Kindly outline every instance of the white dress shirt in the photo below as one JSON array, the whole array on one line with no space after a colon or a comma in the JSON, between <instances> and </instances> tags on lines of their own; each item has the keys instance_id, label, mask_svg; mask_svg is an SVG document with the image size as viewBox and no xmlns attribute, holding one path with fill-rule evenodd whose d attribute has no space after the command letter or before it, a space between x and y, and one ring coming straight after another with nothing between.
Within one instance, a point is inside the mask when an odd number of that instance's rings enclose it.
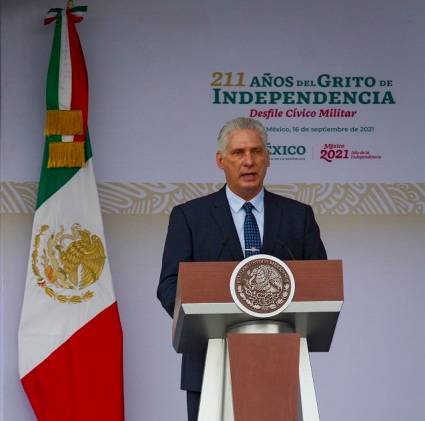
<instances>
[{"instance_id":1,"label":"white dress shirt","mask_svg":"<svg viewBox=\"0 0 425 421\"><path fill-rule=\"evenodd\" d=\"M246 201L231 191L229 187L226 184L226 195L231 211L233 219L242 249L245 256L244 224L246 213L242 206L246 203ZM252 212L256 220L260 234L261 242L263 242L264 222L264 189L261 190L254 198L249 201L253 206Z\"/></svg>"}]
</instances>

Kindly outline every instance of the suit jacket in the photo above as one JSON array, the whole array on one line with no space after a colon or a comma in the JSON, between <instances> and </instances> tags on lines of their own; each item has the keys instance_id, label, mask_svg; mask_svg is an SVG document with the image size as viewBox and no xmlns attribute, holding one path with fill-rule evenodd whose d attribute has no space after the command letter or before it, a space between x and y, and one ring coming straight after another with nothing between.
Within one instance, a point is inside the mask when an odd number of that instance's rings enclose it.
<instances>
[{"instance_id":1,"label":"suit jacket","mask_svg":"<svg viewBox=\"0 0 425 421\"><path fill-rule=\"evenodd\" d=\"M218 192L196 199L175 207L171 212L163 256L161 272L157 295L166 311L173 317L179 261L241 261L244 257L225 192L224 187ZM311 207L297 201L274 194L265 190L264 201L264 225L263 244L260 252L286 260L326 259L326 252L320 237L320 232ZM181 386L182 390L200 391L206 352L201 353L183 354Z\"/></svg>"}]
</instances>

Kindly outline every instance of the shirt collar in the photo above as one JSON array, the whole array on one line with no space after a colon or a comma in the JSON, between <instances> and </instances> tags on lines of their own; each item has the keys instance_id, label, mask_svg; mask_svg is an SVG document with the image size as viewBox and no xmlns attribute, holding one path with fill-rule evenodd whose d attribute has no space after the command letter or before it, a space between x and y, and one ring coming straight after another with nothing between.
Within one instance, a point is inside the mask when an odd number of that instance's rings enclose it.
<instances>
[{"instance_id":1,"label":"shirt collar","mask_svg":"<svg viewBox=\"0 0 425 421\"><path fill-rule=\"evenodd\" d=\"M240 197L230 190L227 184L226 186L226 196L230 206L233 212L238 212L246 202L243 198ZM263 212L264 206L264 188L262 188L260 192L253 198L249 202L253 205L255 210L259 212Z\"/></svg>"}]
</instances>

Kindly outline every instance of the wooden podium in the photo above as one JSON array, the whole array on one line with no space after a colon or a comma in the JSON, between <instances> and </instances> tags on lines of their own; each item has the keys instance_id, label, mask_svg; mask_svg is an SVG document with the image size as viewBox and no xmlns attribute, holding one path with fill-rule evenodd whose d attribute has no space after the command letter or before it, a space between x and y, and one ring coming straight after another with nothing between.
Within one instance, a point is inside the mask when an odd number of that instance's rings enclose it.
<instances>
[{"instance_id":1,"label":"wooden podium","mask_svg":"<svg viewBox=\"0 0 425 421\"><path fill-rule=\"evenodd\" d=\"M229 283L232 272L239 262L180 262L176 300L173 323L173 345L177 352L191 352L208 347L202 389L198 421L319 421L319 417L308 351L319 352L329 351L333 335L343 300L342 262L338 260L318 261L286 261L295 278L295 294L291 303L283 312L269 319L259 319L242 312L232 299Z\"/></svg>"}]
</instances>

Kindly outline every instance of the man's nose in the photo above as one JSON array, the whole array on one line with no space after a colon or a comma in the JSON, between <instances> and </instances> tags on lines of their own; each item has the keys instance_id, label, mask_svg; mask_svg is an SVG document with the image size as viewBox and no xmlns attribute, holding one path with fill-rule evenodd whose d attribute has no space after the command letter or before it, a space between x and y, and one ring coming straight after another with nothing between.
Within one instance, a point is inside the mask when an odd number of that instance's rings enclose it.
<instances>
[{"instance_id":1,"label":"man's nose","mask_svg":"<svg viewBox=\"0 0 425 421\"><path fill-rule=\"evenodd\" d=\"M244 159L243 164L246 166L252 166L254 163L253 154L249 152L248 152L244 155Z\"/></svg>"}]
</instances>

